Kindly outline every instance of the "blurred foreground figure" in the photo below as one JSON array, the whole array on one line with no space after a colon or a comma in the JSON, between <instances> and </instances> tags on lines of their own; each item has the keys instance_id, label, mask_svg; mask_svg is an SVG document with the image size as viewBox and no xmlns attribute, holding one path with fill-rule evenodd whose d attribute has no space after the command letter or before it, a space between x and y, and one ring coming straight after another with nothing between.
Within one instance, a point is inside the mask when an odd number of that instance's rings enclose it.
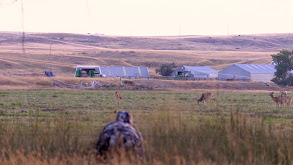
<instances>
[{"instance_id":1,"label":"blurred foreground figure","mask_svg":"<svg viewBox=\"0 0 293 165\"><path fill-rule=\"evenodd\" d=\"M140 161L141 160L143 160L144 149L142 141L143 140L140 132L133 126L133 122L132 117L127 111L121 111L123 112L118 112L117 116L116 121L107 125L103 130L96 145L96 149L98 150L99 155L105 158L109 156L117 156L115 155L116 153L119 157L124 152L125 153L127 157L130 152L132 154L136 157L138 153Z\"/></svg>"}]
</instances>

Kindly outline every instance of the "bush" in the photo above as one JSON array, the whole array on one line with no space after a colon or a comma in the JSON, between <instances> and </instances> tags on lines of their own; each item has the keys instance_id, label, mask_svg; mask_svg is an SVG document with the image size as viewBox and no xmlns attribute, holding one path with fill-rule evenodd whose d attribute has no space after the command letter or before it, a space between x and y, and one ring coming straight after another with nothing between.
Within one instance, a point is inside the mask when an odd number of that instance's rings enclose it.
<instances>
[{"instance_id":1,"label":"bush","mask_svg":"<svg viewBox=\"0 0 293 165\"><path fill-rule=\"evenodd\" d=\"M163 76L170 76L173 71L175 70L176 66L174 62L170 64L163 64L159 67L161 68L156 69L156 73L158 73Z\"/></svg>"}]
</instances>

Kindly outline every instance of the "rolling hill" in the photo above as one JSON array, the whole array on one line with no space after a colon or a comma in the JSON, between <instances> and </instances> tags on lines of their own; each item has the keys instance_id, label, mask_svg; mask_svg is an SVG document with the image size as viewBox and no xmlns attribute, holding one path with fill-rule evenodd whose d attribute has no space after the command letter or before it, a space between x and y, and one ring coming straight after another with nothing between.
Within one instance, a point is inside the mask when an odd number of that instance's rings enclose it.
<instances>
[{"instance_id":1,"label":"rolling hill","mask_svg":"<svg viewBox=\"0 0 293 165\"><path fill-rule=\"evenodd\" d=\"M291 50L293 45L293 34L271 34L249 35L211 36L179 36L145 37L89 35L62 33L26 33L24 43L22 43L22 34L14 32L0 32L0 75L43 73L44 70L52 70L59 75L66 77L73 77L74 73L74 66L79 65L97 65L126 66L144 66L149 67L150 75L156 75L155 69L164 63L168 63L175 62L176 66L185 65L210 66L211 68L220 70L234 63L241 63L264 64L271 62L271 54L277 53L282 49L287 49Z\"/></svg>"}]
</instances>

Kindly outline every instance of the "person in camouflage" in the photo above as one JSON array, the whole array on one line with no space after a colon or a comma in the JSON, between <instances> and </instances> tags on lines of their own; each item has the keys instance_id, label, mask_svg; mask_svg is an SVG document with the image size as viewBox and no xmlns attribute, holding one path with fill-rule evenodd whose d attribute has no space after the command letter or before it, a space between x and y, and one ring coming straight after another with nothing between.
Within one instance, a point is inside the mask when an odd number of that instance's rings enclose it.
<instances>
[{"instance_id":1,"label":"person in camouflage","mask_svg":"<svg viewBox=\"0 0 293 165\"><path fill-rule=\"evenodd\" d=\"M133 121L132 117L129 112L125 111L120 111L122 112L118 112L117 116L116 121L109 124L105 126L101 134L100 135L98 142L96 144L96 148L100 156L104 157L105 159L108 154L113 154L113 151L117 151L117 149L121 149L121 148L125 149L126 152L130 151L134 153L138 153L141 160L143 160L144 151L143 140L143 139L140 132L133 126Z\"/></svg>"}]
</instances>

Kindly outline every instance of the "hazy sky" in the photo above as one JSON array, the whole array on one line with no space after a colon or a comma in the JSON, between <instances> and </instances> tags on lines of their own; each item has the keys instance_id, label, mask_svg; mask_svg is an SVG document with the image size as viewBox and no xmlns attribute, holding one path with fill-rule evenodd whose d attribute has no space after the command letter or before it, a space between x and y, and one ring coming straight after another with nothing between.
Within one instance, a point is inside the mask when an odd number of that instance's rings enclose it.
<instances>
[{"instance_id":1,"label":"hazy sky","mask_svg":"<svg viewBox=\"0 0 293 165\"><path fill-rule=\"evenodd\" d=\"M57 32L80 33L96 33L110 35L138 36L193 35L212 35L243 34L270 33L293 33L293 22L292 18L293 14L293 0L22 0L24 8L24 31L33 32ZM0 0L0 31L22 31L22 15L21 0Z\"/></svg>"}]
</instances>

